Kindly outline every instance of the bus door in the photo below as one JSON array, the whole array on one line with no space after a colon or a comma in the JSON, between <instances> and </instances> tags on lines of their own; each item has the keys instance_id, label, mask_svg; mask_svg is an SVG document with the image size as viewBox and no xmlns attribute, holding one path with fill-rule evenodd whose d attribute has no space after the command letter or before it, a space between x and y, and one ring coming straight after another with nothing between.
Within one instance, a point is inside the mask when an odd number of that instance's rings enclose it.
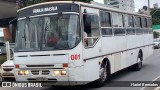
<instances>
[{"instance_id":1,"label":"bus door","mask_svg":"<svg viewBox=\"0 0 160 90\"><path fill-rule=\"evenodd\" d=\"M83 25L83 47L84 45L83 50L83 58L85 62L84 64L85 70L91 70L94 68L92 67L97 68L95 71L98 70L99 66L98 68L97 62L99 62L100 58L99 56L101 55L101 46L100 31L100 27L99 14L99 10L97 9L90 8L86 7L82 7L81 9L83 22L82 27ZM91 72L89 71L85 71L85 73L87 72ZM98 76L98 74L96 73L97 75L95 76ZM96 64L97 66L94 65Z\"/></svg>"}]
</instances>

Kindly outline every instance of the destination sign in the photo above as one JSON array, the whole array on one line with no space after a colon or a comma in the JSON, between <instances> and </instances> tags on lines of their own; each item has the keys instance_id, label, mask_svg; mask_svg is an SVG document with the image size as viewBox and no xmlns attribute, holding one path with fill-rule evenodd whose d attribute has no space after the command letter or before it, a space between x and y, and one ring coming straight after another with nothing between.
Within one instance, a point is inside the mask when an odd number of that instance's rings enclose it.
<instances>
[{"instance_id":1,"label":"destination sign","mask_svg":"<svg viewBox=\"0 0 160 90\"><path fill-rule=\"evenodd\" d=\"M35 6L20 10L18 13L18 17L20 18L21 17L25 17L39 15L52 13L61 12L79 12L79 6L75 4L46 4L44 5L39 5Z\"/></svg>"},{"instance_id":2,"label":"destination sign","mask_svg":"<svg viewBox=\"0 0 160 90\"><path fill-rule=\"evenodd\" d=\"M57 6L52 6L54 7L49 7L43 8L33 9L33 13L38 13L45 12L54 11L58 10Z\"/></svg>"}]
</instances>

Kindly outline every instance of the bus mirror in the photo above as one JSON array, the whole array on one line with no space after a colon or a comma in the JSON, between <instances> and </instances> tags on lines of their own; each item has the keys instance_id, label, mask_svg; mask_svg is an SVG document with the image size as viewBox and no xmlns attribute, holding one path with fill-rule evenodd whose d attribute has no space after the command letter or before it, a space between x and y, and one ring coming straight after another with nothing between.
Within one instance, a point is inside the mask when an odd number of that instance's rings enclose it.
<instances>
[{"instance_id":1,"label":"bus mirror","mask_svg":"<svg viewBox=\"0 0 160 90\"><path fill-rule=\"evenodd\" d=\"M5 43L4 42L0 42L0 46L5 46Z\"/></svg>"},{"instance_id":2,"label":"bus mirror","mask_svg":"<svg viewBox=\"0 0 160 90\"><path fill-rule=\"evenodd\" d=\"M91 15L85 14L84 15L84 27L87 28L91 27Z\"/></svg>"}]
</instances>

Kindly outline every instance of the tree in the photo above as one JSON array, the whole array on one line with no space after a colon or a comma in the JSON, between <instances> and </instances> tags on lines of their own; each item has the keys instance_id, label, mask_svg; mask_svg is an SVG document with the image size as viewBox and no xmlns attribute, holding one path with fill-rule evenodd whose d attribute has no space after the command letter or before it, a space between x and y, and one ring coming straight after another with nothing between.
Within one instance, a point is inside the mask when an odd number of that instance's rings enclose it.
<instances>
[{"instance_id":1,"label":"tree","mask_svg":"<svg viewBox=\"0 0 160 90\"><path fill-rule=\"evenodd\" d=\"M159 32L154 31L153 34L154 38L159 38L160 34Z\"/></svg>"},{"instance_id":2,"label":"tree","mask_svg":"<svg viewBox=\"0 0 160 90\"><path fill-rule=\"evenodd\" d=\"M151 9L152 20L152 24L155 25L160 25L160 17L159 19L160 15L160 9L153 9L152 11Z\"/></svg>"}]
</instances>

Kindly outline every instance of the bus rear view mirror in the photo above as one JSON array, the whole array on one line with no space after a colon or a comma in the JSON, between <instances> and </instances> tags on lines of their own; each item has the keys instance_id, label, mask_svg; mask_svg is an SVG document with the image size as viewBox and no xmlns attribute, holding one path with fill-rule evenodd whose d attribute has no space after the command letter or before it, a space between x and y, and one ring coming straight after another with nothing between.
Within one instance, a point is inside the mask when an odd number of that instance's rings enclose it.
<instances>
[{"instance_id":1,"label":"bus rear view mirror","mask_svg":"<svg viewBox=\"0 0 160 90\"><path fill-rule=\"evenodd\" d=\"M84 14L84 26L87 27L91 27L91 15L85 14Z\"/></svg>"},{"instance_id":2,"label":"bus rear view mirror","mask_svg":"<svg viewBox=\"0 0 160 90\"><path fill-rule=\"evenodd\" d=\"M87 33L91 33L91 15L85 14L84 14L83 18L84 22L84 31Z\"/></svg>"},{"instance_id":3,"label":"bus rear view mirror","mask_svg":"<svg viewBox=\"0 0 160 90\"><path fill-rule=\"evenodd\" d=\"M5 43L4 42L0 42L0 46L5 46Z\"/></svg>"}]
</instances>

